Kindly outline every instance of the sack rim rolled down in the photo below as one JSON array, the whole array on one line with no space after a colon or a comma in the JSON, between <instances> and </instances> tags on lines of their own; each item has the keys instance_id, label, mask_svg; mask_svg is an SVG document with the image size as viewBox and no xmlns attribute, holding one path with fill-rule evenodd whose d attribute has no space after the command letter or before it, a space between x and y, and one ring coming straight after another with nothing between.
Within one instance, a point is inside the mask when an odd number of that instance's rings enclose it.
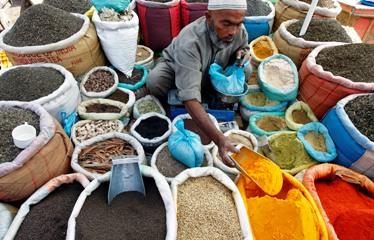
<instances>
[{"instance_id":1,"label":"sack rim rolled down","mask_svg":"<svg viewBox=\"0 0 374 240\"><path fill-rule=\"evenodd\" d=\"M266 22L274 18L275 16L275 8L273 4L268 0L260 0L263 2L267 3L271 10L269 14L265 16L245 16L244 19L244 23L248 22L257 23Z\"/></svg>"},{"instance_id":2,"label":"sack rim rolled down","mask_svg":"<svg viewBox=\"0 0 374 240\"><path fill-rule=\"evenodd\" d=\"M315 10L315 14L328 17L335 17L343 10L338 2L339 1L332 0L334 4L334 8L329 8L316 6ZM310 6L310 4L301 1L295 0L279 0L287 5L292 7L298 10L305 11L307 12L309 10Z\"/></svg>"},{"instance_id":3,"label":"sack rim rolled down","mask_svg":"<svg viewBox=\"0 0 374 240\"><path fill-rule=\"evenodd\" d=\"M98 99L92 99L81 102L78 106L77 111L81 119L88 120L114 120L119 119L125 116L128 110L128 106L122 102L108 99L100 98L96 98ZM114 106L119 108L122 110L118 113L109 113L111 112L99 113L93 112L87 113L86 108L86 107L90 105L91 104L104 104Z\"/></svg>"}]
</instances>

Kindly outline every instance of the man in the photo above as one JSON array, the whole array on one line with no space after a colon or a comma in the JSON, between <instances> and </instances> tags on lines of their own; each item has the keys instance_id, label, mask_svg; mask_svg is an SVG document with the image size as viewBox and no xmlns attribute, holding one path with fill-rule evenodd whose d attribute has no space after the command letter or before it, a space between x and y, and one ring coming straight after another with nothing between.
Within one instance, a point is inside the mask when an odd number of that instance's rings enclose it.
<instances>
[{"instance_id":1,"label":"man","mask_svg":"<svg viewBox=\"0 0 374 240\"><path fill-rule=\"evenodd\" d=\"M208 5L208 11L205 17L200 18L183 29L178 36L163 52L163 58L150 73L148 80L147 86L151 94L161 99L166 99L170 89L177 88L178 97L182 101L191 117L204 133L212 139L219 148L219 154L226 164L233 165L226 154L229 152L235 152L237 151L231 143L213 124L205 110L201 104L203 95L214 92L209 89L210 84L209 73L209 68L212 63L217 63L223 67L229 66L230 60L248 58L241 49L245 47L248 43L248 36L242 24L247 8L246 0L209 0Z\"/></svg>"}]
</instances>

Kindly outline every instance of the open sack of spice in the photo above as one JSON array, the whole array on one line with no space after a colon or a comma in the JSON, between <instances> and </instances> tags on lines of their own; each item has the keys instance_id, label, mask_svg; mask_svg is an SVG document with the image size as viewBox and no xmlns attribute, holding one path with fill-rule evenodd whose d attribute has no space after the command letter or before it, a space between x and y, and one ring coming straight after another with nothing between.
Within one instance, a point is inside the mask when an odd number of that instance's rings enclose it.
<instances>
[{"instance_id":1,"label":"open sack of spice","mask_svg":"<svg viewBox=\"0 0 374 240\"><path fill-rule=\"evenodd\" d=\"M275 163L283 170L288 173L295 175L301 171L310 167L311 166L318 164L318 162L311 158L305 149L303 144L297 137L297 133L288 131L275 134L267 138L267 145L262 146L261 150L264 155L270 159Z\"/></svg>"},{"instance_id":2,"label":"open sack of spice","mask_svg":"<svg viewBox=\"0 0 374 240\"><path fill-rule=\"evenodd\" d=\"M87 16L76 13L70 13L47 4L37 4L30 7L23 12L12 27L1 32L0 37L0 48L4 49L10 61L15 65L38 62L55 63L64 67L75 76L80 76L84 74L94 67L105 65L105 57L101 49L97 34L94 27Z\"/></svg>"},{"instance_id":3,"label":"open sack of spice","mask_svg":"<svg viewBox=\"0 0 374 240\"><path fill-rule=\"evenodd\" d=\"M329 162L334 160L337 155L335 145L329 134L328 129L322 124L318 122L312 122L314 123L309 123L300 128L297 132L297 136L300 141L304 144L305 149L310 156L315 160L321 162Z\"/></svg>"},{"instance_id":4,"label":"open sack of spice","mask_svg":"<svg viewBox=\"0 0 374 240\"><path fill-rule=\"evenodd\" d=\"M146 96L146 94L142 92L146 92L144 88L146 88L145 84L148 77L148 71L146 67L138 65L135 65L132 71L132 75L127 75L116 69L115 71L116 71L119 77L119 87L131 90L136 94L136 98L139 99Z\"/></svg>"},{"instance_id":5,"label":"open sack of spice","mask_svg":"<svg viewBox=\"0 0 374 240\"><path fill-rule=\"evenodd\" d=\"M329 238L334 240L341 239L369 239L372 235L372 224L374 220L374 183L367 177L344 167L333 164L321 164L308 169L305 174L303 180L304 185L314 199L323 217L327 227Z\"/></svg>"},{"instance_id":6,"label":"open sack of spice","mask_svg":"<svg viewBox=\"0 0 374 240\"><path fill-rule=\"evenodd\" d=\"M148 152L153 153L156 148L164 142L166 142L172 131L172 127L170 119L168 117L158 113L151 112L143 115L135 121L135 122L131 127L130 132L143 146L145 151Z\"/></svg>"},{"instance_id":7,"label":"open sack of spice","mask_svg":"<svg viewBox=\"0 0 374 240\"><path fill-rule=\"evenodd\" d=\"M241 108L240 106L240 111L242 119L248 122L251 115L252 115L263 112L283 112L286 110L288 103L287 101L280 101L272 100L267 97L264 92L257 88L258 89L249 89L248 93L244 96L241 97L240 102Z\"/></svg>"},{"instance_id":8,"label":"open sack of spice","mask_svg":"<svg viewBox=\"0 0 374 240\"><path fill-rule=\"evenodd\" d=\"M89 16L90 9L92 9L92 4L90 0L78 0L80 1L72 0L43 0L42 2L43 4L47 4L63 10L68 12L75 13L86 14L84 15Z\"/></svg>"},{"instance_id":9,"label":"open sack of spice","mask_svg":"<svg viewBox=\"0 0 374 240\"><path fill-rule=\"evenodd\" d=\"M91 182L80 196L77 201L70 217L68 225L67 236L67 240L82 239L121 239L125 238L130 239L140 239L171 240L176 239L177 224L175 207L169 185L164 178L155 170L147 166L141 165L140 168L145 188L145 196L138 192L125 192L115 197L109 206L107 203L107 197L109 186L110 173L109 173Z\"/></svg>"},{"instance_id":10,"label":"open sack of spice","mask_svg":"<svg viewBox=\"0 0 374 240\"><path fill-rule=\"evenodd\" d=\"M273 100L284 101L291 101L295 100L298 92L299 82L298 72L296 67L292 60L286 56L281 54L277 54L268 58L261 63L258 68L257 76L259 84L261 89L269 99Z\"/></svg>"},{"instance_id":11,"label":"open sack of spice","mask_svg":"<svg viewBox=\"0 0 374 240\"><path fill-rule=\"evenodd\" d=\"M151 95L148 95L136 101L134 105L133 113L133 117L136 119L140 117L141 115L152 112L158 113L164 115L166 115L166 113L159 100L155 97Z\"/></svg>"},{"instance_id":12,"label":"open sack of spice","mask_svg":"<svg viewBox=\"0 0 374 240\"><path fill-rule=\"evenodd\" d=\"M289 128L296 131L305 125L311 122L317 122L318 120L314 114L311 108L305 103L301 101L298 101L294 103L289 107L288 107L286 111L285 116L286 123L288 127Z\"/></svg>"},{"instance_id":13,"label":"open sack of spice","mask_svg":"<svg viewBox=\"0 0 374 240\"><path fill-rule=\"evenodd\" d=\"M102 66L100 67L96 67L90 70L85 76L80 85L80 89L82 93L83 100L94 98L105 98L109 96L116 91L118 84L118 76L115 71L108 67Z\"/></svg>"},{"instance_id":14,"label":"open sack of spice","mask_svg":"<svg viewBox=\"0 0 374 240\"><path fill-rule=\"evenodd\" d=\"M178 223L177 230L177 239L183 240L188 239L244 239L249 240L253 239L251 228L248 221L246 210L238 190L233 181L220 170L212 167L204 167L185 170L174 179L171 186L177 212L177 219Z\"/></svg>"},{"instance_id":15,"label":"open sack of spice","mask_svg":"<svg viewBox=\"0 0 374 240\"><path fill-rule=\"evenodd\" d=\"M126 7L126 4L120 4L120 2L104 1L93 1L94 6L100 6L93 14L92 20L95 26L102 47L110 63L117 69L128 76L131 76L135 62L139 27L139 19L136 13Z\"/></svg>"},{"instance_id":16,"label":"open sack of spice","mask_svg":"<svg viewBox=\"0 0 374 240\"><path fill-rule=\"evenodd\" d=\"M70 159L73 149L72 145L69 139L58 122L51 117L41 106L31 103L27 103L7 101L0 101L0 139L0 201L15 201L23 199L31 195L34 191L53 177L63 174L68 172ZM29 146L22 150L16 147L13 142L12 133L13 129L20 125L24 124L25 122L34 127L36 131L36 136Z\"/></svg>"},{"instance_id":17,"label":"open sack of spice","mask_svg":"<svg viewBox=\"0 0 374 240\"><path fill-rule=\"evenodd\" d=\"M372 68L374 61L374 45L362 43L360 44L340 44L327 45L318 47L311 52L304 62L300 70L300 84L299 99L307 103L312 109L315 115L320 119L327 113L327 111L334 107L338 101L349 95L361 93L369 93L374 92L374 72Z\"/></svg>"},{"instance_id":18,"label":"open sack of spice","mask_svg":"<svg viewBox=\"0 0 374 240\"><path fill-rule=\"evenodd\" d=\"M245 62L243 66L239 66L235 64L231 65L224 69L219 64L215 63L211 64L209 70L210 79L212 84L216 91L226 95L239 95L244 93L245 89L246 80L244 71L249 64L249 62Z\"/></svg>"},{"instance_id":19,"label":"open sack of spice","mask_svg":"<svg viewBox=\"0 0 374 240\"><path fill-rule=\"evenodd\" d=\"M76 111L78 105L81 99L77 83L73 75L63 67L57 64L43 63L39 63L35 64L15 66L7 69L0 70L0 101L14 101L31 102L40 105L46 109L52 116L60 121L62 120L61 113L64 112L69 115Z\"/></svg>"},{"instance_id":20,"label":"open sack of spice","mask_svg":"<svg viewBox=\"0 0 374 240\"><path fill-rule=\"evenodd\" d=\"M80 103L77 110L80 118L87 120L117 120L123 118L126 114L128 110L127 105L121 102L108 99L97 98L99 99L93 99L84 101Z\"/></svg>"},{"instance_id":21,"label":"open sack of spice","mask_svg":"<svg viewBox=\"0 0 374 240\"><path fill-rule=\"evenodd\" d=\"M371 178L374 178L374 171L373 167L374 161L374 129L372 125L374 113L374 94L370 93L371 94L357 94L351 95L339 101L335 108L331 109L322 120L322 122L327 128L331 137L335 144L337 153L337 157L335 163L354 170Z\"/></svg>"},{"instance_id":22,"label":"open sack of spice","mask_svg":"<svg viewBox=\"0 0 374 240\"><path fill-rule=\"evenodd\" d=\"M276 133L289 130L287 127L285 117L285 113L283 112L264 112L262 113L258 113L250 116L249 120L249 124L247 130L248 131L258 136L270 136Z\"/></svg>"},{"instance_id":23,"label":"open sack of spice","mask_svg":"<svg viewBox=\"0 0 374 240\"><path fill-rule=\"evenodd\" d=\"M115 132L112 132L91 138L81 143L75 147L71 162L71 166L74 171L82 173L90 179L96 178L110 171L112 166L112 158L120 156L137 156L139 163L145 164L146 162L145 154L142 146L135 138L127 134Z\"/></svg>"},{"instance_id":24,"label":"open sack of spice","mask_svg":"<svg viewBox=\"0 0 374 240\"><path fill-rule=\"evenodd\" d=\"M155 151L152 157L150 165L164 176L168 183L171 183L174 178L179 174L185 170L190 168L180 161L177 160L171 153L168 146L168 142L167 142L160 145ZM211 154L208 149L204 148L204 158L201 167L213 167L213 159Z\"/></svg>"},{"instance_id":25,"label":"open sack of spice","mask_svg":"<svg viewBox=\"0 0 374 240\"><path fill-rule=\"evenodd\" d=\"M61 175L52 179L49 181L30 196L21 206L4 239L10 240L15 239L51 239L62 240L66 239L66 233L68 224L68 220L75 204L80 194L89 183L89 180L83 175L79 173L75 173L73 174Z\"/></svg>"},{"instance_id":26,"label":"open sack of spice","mask_svg":"<svg viewBox=\"0 0 374 240\"><path fill-rule=\"evenodd\" d=\"M199 167L202 165L204 158L204 148L201 142L199 135L186 129L185 130L184 121L180 120L175 123L177 130L173 132L170 136L168 140L168 148L171 154L174 158L190 168Z\"/></svg>"},{"instance_id":27,"label":"open sack of spice","mask_svg":"<svg viewBox=\"0 0 374 240\"><path fill-rule=\"evenodd\" d=\"M273 194L268 194L256 184L256 178L252 180L242 175L238 180L237 185L245 205L255 239L262 239L267 240L276 239L280 240L301 239L327 240L328 238L326 227L318 208L310 194L301 183L290 175L275 168L271 162L259 162L256 166L256 163L244 158L243 168L248 172L252 170L260 168L262 172L253 171L254 176L258 177L257 181L261 181L268 189L273 189L278 191L272 191ZM274 175L281 174L280 178L274 179ZM271 224L268 223L271 218ZM276 190L273 186L277 186ZM274 185L275 181L278 184Z\"/></svg>"},{"instance_id":28,"label":"open sack of spice","mask_svg":"<svg viewBox=\"0 0 374 240\"><path fill-rule=\"evenodd\" d=\"M267 58L273 55L278 54L278 50L273 41L270 37L266 36L260 36L249 43L251 58L251 63L255 66L257 66L263 61Z\"/></svg>"}]
</instances>

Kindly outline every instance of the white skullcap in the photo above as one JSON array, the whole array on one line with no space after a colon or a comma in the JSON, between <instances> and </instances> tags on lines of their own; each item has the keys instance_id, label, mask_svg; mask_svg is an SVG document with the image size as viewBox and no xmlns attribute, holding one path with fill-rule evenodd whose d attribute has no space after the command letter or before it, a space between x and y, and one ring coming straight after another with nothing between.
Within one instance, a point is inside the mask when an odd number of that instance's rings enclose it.
<instances>
[{"instance_id":1,"label":"white skullcap","mask_svg":"<svg viewBox=\"0 0 374 240\"><path fill-rule=\"evenodd\" d=\"M208 5L208 10L247 10L247 4L246 0L209 0Z\"/></svg>"}]
</instances>

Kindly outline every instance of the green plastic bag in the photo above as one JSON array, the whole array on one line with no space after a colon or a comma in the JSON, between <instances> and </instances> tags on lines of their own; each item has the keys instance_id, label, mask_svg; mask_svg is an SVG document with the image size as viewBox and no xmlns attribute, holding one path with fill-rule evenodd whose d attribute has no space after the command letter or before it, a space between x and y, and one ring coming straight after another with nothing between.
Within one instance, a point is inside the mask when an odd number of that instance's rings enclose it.
<instances>
[{"instance_id":1,"label":"green plastic bag","mask_svg":"<svg viewBox=\"0 0 374 240\"><path fill-rule=\"evenodd\" d=\"M127 9L129 7L130 1L128 0L118 0L114 1L108 0L92 0L92 3L99 12L104 8L114 9L115 11L120 13Z\"/></svg>"}]
</instances>

